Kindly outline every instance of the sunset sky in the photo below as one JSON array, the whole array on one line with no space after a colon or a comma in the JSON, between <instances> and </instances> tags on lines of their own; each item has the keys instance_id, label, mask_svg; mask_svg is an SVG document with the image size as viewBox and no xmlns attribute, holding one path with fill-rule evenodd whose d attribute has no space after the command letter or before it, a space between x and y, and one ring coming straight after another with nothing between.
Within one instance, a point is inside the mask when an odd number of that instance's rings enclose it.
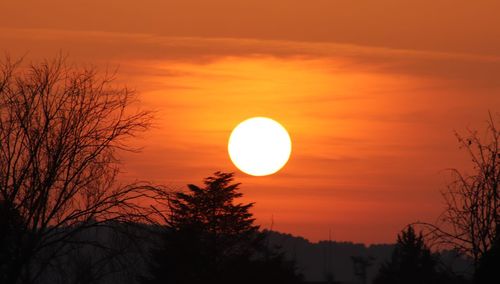
<instances>
[{"instance_id":1,"label":"sunset sky","mask_svg":"<svg viewBox=\"0 0 500 284\"><path fill-rule=\"evenodd\" d=\"M189 183L199 184L203 178L216 171L235 171L247 202L256 202L253 210L261 227L299 235L314 241L328 238L330 229L334 240L372 243L393 242L398 232L407 224L418 220L434 222L444 207L440 194L449 180L446 168L469 169L470 159L459 148L453 131L464 133L469 129L484 129L489 110L496 115L500 110L500 0L469 1L459 0L384 0L372 1L350 0L148 0L142 1L122 0L34 1L0 1L0 52L25 57L28 62L53 57L60 53L67 54L70 62L83 66L95 65L101 70L118 70L116 83L137 90L142 108L156 110L154 128L130 143L143 149L140 154L123 154L123 182L142 180L162 184L178 189ZM276 174L264 177L252 177L238 171L229 158L227 144L230 133L239 122L254 116L267 116L279 121L290 133L293 146L289 163Z\"/></svg>"}]
</instances>

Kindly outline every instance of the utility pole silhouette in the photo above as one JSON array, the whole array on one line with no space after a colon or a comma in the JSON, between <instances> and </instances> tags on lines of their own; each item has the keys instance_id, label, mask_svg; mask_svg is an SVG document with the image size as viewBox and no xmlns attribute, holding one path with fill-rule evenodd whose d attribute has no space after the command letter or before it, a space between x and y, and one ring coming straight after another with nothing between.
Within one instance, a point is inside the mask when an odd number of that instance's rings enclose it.
<instances>
[{"instance_id":1,"label":"utility pole silhouette","mask_svg":"<svg viewBox=\"0 0 500 284\"><path fill-rule=\"evenodd\" d=\"M331 229L329 229L329 237L327 245L324 251L324 254L323 267L325 279L327 283L334 283L333 265L332 254L332 244Z\"/></svg>"}]
</instances>

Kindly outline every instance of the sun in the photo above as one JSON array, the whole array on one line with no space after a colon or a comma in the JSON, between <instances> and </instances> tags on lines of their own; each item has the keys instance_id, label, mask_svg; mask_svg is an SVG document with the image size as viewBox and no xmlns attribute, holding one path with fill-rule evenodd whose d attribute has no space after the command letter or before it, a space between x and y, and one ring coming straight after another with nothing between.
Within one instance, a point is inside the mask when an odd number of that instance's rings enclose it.
<instances>
[{"instance_id":1,"label":"sun","mask_svg":"<svg viewBox=\"0 0 500 284\"><path fill-rule=\"evenodd\" d=\"M242 122L235 127L230 136L228 144L228 150L230 158L236 167L247 174L255 176L264 176L273 174L280 170L287 162L290 156L292 147L290 137L286 129L279 123L272 119L264 117L253 117Z\"/></svg>"}]
</instances>

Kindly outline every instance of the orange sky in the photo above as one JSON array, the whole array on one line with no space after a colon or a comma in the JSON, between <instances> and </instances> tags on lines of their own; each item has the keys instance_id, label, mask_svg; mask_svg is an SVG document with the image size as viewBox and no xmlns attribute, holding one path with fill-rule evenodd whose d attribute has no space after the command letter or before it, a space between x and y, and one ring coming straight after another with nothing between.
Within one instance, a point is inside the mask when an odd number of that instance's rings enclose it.
<instances>
[{"instance_id":1,"label":"orange sky","mask_svg":"<svg viewBox=\"0 0 500 284\"><path fill-rule=\"evenodd\" d=\"M133 143L143 147L143 153L124 155L124 180L148 180L176 187L198 182L216 170L237 171L227 156L227 140L233 127L246 118L253 116L269 116L279 121L289 130L293 145L291 160L279 174L266 177L253 177L237 172L246 200L256 202L254 210L260 224L267 229L274 218L274 229L303 236L314 241L327 238L330 228L334 239L369 243L393 241L397 232L406 224L418 220L434 221L443 207L439 192L447 182L446 167L467 168L468 157L459 149L452 131L483 127L488 110L499 112L500 101L500 1L405 1L265 0L221 1L170 0L166 1L91 1L33 1L0 2L0 50L15 55L26 55L29 60L52 57L60 51L68 53L72 62L119 68L118 80L139 91L143 107L157 110L155 128Z\"/></svg>"}]
</instances>

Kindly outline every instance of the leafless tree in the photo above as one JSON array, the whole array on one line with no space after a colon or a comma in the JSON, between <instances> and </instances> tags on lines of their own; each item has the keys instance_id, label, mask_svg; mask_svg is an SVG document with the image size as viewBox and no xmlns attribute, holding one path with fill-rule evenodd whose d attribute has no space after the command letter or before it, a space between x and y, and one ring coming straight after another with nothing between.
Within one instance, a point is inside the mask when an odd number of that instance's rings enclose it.
<instances>
[{"instance_id":1,"label":"leafless tree","mask_svg":"<svg viewBox=\"0 0 500 284\"><path fill-rule=\"evenodd\" d=\"M500 178L500 131L496 128L494 116L489 114L487 137L483 137L476 131L471 131L465 136L456 134L462 149L466 150L473 162L473 174L467 174L457 169L450 169L453 179L443 194L446 207L437 224L421 223L427 230L427 237L435 244L442 244L450 246L473 258L476 268L483 254L489 251L496 238L500 237L498 232L499 226L499 194L498 189Z\"/></svg>"},{"instance_id":2,"label":"leafless tree","mask_svg":"<svg viewBox=\"0 0 500 284\"><path fill-rule=\"evenodd\" d=\"M118 183L119 162L117 154L120 150L131 151L138 150L126 145L127 139L148 128L152 117L150 112L134 108L135 93L125 87L117 87L111 76L98 74L94 68L80 68L68 65L63 57L59 55L56 59L26 66L20 61L14 61L8 58L0 63L0 201L14 208L22 216L25 236L18 240L21 249L15 259L15 267L10 268L4 278L9 284L21 280L25 283L33 283L53 264L53 260L60 256L76 243L74 236L87 228L113 222L134 221L144 217L147 209L138 201L151 195L151 187L138 184L123 186Z\"/></svg>"}]
</instances>

